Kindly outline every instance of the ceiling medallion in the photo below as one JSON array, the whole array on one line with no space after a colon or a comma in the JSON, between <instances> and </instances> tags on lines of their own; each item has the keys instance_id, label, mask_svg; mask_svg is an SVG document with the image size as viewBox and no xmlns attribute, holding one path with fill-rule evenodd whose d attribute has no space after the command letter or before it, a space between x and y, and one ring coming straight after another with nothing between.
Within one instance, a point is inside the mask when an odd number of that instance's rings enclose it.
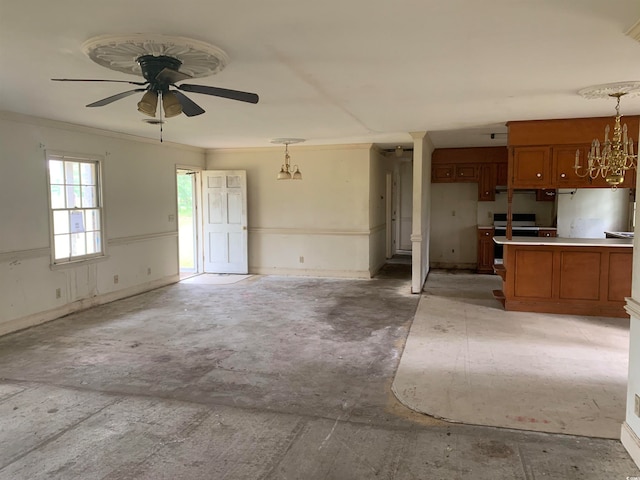
<instances>
[{"instance_id":1,"label":"ceiling medallion","mask_svg":"<svg viewBox=\"0 0 640 480\"><path fill-rule=\"evenodd\" d=\"M144 55L163 56L175 58L182 62L179 71L194 78L210 76L222 71L230 59L222 49L204 42L183 37L171 36L156 34L132 34L130 35L103 35L89 39L82 46L83 51L95 62L100 65L115 71L142 76L142 72L137 60Z\"/></svg>"},{"instance_id":2,"label":"ceiling medallion","mask_svg":"<svg viewBox=\"0 0 640 480\"><path fill-rule=\"evenodd\" d=\"M624 94L630 97L640 95L640 81L627 81L625 82L621 82L598 85L584 88L578 91L578 94L587 99L596 99L607 98L615 94Z\"/></svg>"}]
</instances>

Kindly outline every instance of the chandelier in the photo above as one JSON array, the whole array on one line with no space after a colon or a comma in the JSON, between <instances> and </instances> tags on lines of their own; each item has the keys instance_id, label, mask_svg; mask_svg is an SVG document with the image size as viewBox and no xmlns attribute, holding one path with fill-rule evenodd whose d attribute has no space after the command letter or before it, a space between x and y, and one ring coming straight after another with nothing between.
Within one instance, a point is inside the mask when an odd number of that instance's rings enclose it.
<instances>
[{"instance_id":1,"label":"chandelier","mask_svg":"<svg viewBox=\"0 0 640 480\"><path fill-rule=\"evenodd\" d=\"M290 144L303 142L305 139L293 138L282 138L280 139L274 139L271 143L285 144L285 157L284 164L282 164L281 169L277 176L277 180L286 180L290 179L297 180L302 180L302 174L299 169L298 165L291 166L290 160L290 156L288 150L288 145Z\"/></svg>"},{"instance_id":2,"label":"chandelier","mask_svg":"<svg viewBox=\"0 0 640 480\"><path fill-rule=\"evenodd\" d=\"M587 156L587 167L580 165L580 151L576 150L574 169L577 176L582 177L588 176L592 179L602 176L614 189L624 181L624 175L627 170L635 169L637 165L637 157L633 151L633 140L628 136L626 124L621 125L620 98L628 92L615 92L608 95L617 99L616 114L612 140L609 139L610 129L609 124L605 128L604 144L597 139L592 140L591 148Z\"/></svg>"}]
</instances>

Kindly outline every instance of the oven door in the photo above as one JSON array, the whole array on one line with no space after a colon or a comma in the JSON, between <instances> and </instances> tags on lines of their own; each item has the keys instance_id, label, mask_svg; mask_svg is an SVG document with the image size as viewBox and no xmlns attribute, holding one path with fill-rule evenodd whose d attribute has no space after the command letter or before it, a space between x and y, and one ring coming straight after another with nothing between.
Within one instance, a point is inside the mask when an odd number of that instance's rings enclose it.
<instances>
[{"instance_id":1,"label":"oven door","mask_svg":"<svg viewBox=\"0 0 640 480\"><path fill-rule=\"evenodd\" d=\"M524 228L512 227L512 237L538 237L538 228L528 227L530 228ZM494 260L503 260L503 245L494 244ZM506 227L494 227L494 236L506 236Z\"/></svg>"}]
</instances>

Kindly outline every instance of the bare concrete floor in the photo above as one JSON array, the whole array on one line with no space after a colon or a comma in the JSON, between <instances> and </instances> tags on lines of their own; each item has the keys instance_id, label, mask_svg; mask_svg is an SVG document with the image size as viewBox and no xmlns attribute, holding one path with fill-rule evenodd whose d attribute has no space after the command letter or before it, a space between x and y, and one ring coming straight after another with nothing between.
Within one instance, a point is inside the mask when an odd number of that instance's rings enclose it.
<instances>
[{"instance_id":1,"label":"bare concrete floor","mask_svg":"<svg viewBox=\"0 0 640 480\"><path fill-rule=\"evenodd\" d=\"M11 479L333 479L611 479L640 474L618 441L448 424L404 409L389 390L419 298L409 294L409 270L406 265L391 265L374 280L343 280L257 276L229 285L178 284L75 314L41 326L0 338L0 480Z\"/></svg>"}]
</instances>

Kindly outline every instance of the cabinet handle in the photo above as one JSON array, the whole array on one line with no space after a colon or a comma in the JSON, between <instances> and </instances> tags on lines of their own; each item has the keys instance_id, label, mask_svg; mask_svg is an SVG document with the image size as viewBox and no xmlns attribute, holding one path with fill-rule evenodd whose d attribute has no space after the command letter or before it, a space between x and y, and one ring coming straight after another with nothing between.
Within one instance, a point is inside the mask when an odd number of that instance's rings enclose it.
<instances>
[{"instance_id":1,"label":"cabinet handle","mask_svg":"<svg viewBox=\"0 0 640 480\"><path fill-rule=\"evenodd\" d=\"M536 176L538 178L542 178L542 174L541 173L537 173Z\"/></svg>"},{"instance_id":2,"label":"cabinet handle","mask_svg":"<svg viewBox=\"0 0 640 480\"><path fill-rule=\"evenodd\" d=\"M560 177L562 178L566 178L566 174L565 173L561 173Z\"/></svg>"}]
</instances>

